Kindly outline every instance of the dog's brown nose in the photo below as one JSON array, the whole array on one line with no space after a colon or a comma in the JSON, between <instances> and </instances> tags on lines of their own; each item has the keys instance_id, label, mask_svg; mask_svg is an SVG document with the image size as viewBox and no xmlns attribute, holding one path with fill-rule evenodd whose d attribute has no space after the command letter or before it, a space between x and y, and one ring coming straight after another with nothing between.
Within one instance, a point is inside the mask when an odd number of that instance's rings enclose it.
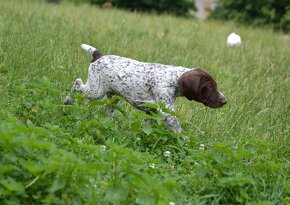
<instances>
[{"instance_id":1,"label":"dog's brown nose","mask_svg":"<svg viewBox=\"0 0 290 205\"><path fill-rule=\"evenodd\" d=\"M219 101L220 101L222 105L224 105L228 102L227 101L224 95L220 92L219 91L220 96L219 94Z\"/></svg>"},{"instance_id":2,"label":"dog's brown nose","mask_svg":"<svg viewBox=\"0 0 290 205\"><path fill-rule=\"evenodd\" d=\"M220 99L221 102L224 106L227 102L227 101L225 97L224 97Z\"/></svg>"}]
</instances>

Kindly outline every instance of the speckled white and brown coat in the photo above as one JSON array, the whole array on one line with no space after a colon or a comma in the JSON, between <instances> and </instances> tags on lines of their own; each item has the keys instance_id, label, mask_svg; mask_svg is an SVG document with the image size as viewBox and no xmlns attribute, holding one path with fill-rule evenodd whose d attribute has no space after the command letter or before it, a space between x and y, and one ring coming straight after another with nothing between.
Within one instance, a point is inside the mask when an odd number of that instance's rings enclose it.
<instances>
[{"instance_id":1,"label":"speckled white and brown coat","mask_svg":"<svg viewBox=\"0 0 290 205\"><path fill-rule=\"evenodd\" d=\"M143 110L142 104L147 103L153 103L164 102L167 108L174 111L174 102L177 96L184 96L190 100L195 100L213 108L220 107L226 103L225 97L217 90L216 83L208 73L200 69L189 69L184 67L167 65L152 63L146 63L127 58L114 55L103 55L93 47L82 43L82 48L93 55L93 59L89 67L87 81L84 85L81 79L76 80L73 87L73 92L84 92L89 98L96 99L100 99L106 96L119 95L123 97L130 103L137 108ZM175 116L164 113L165 117L165 123L170 129L179 132L183 132Z\"/></svg>"}]
</instances>

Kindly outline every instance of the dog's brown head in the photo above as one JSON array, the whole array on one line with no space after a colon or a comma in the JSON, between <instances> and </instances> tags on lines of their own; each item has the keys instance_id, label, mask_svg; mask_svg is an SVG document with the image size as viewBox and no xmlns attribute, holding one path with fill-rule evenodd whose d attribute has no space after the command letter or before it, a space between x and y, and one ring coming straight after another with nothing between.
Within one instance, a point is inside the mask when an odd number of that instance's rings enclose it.
<instances>
[{"instance_id":1,"label":"dog's brown head","mask_svg":"<svg viewBox=\"0 0 290 205\"><path fill-rule=\"evenodd\" d=\"M179 90L182 96L184 96L189 100L196 100L194 101L200 102L209 107L214 108L219 108L226 104L228 102L227 101L225 97L222 93L217 90L217 84L213 78L205 71L201 69L197 68L192 70L185 73L179 78L178 83Z\"/></svg>"}]
</instances>

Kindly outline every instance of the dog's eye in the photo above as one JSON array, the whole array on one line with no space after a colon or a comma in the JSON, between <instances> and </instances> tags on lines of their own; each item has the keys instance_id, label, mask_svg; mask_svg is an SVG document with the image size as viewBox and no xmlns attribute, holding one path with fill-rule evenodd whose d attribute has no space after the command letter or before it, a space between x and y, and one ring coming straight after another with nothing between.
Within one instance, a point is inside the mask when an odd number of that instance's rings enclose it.
<instances>
[{"instance_id":1,"label":"dog's eye","mask_svg":"<svg viewBox=\"0 0 290 205\"><path fill-rule=\"evenodd\" d=\"M213 86L214 85L210 84L206 87L209 89L213 88Z\"/></svg>"},{"instance_id":2,"label":"dog's eye","mask_svg":"<svg viewBox=\"0 0 290 205\"><path fill-rule=\"evenodd\" d=\"M201 89L202 94L203 93L204 93L208 90L208 86L204 87Z\"/></svg>"}]
</instances>

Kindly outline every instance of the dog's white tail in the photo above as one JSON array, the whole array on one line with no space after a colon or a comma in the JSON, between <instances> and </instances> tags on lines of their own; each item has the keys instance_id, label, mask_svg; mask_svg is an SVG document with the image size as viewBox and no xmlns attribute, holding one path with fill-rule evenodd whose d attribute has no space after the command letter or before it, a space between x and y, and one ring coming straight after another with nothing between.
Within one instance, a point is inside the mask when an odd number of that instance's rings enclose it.
<instances>
[{"instance_id":1,"label":"dog's white tail","mask_svg":"<svg viewBox=\"0 0 290 205\"><path fill-rule=\"evenodd\" d=\"M81 48L92 55L93 55L94 51L98 50L97 49L89 45L85 44L81 44Z\"/></svg>"},{"instance_id":2,"label":"dog's white tail","mask_svg":"<svg viewBox=\"0 0 290 205\"><path fill-rule=\"evenodd\" d=\"M89 53L93 56L93 58L91 62L93 62L97 60L103 56L104 55L95 48L91 46L86 44L82 44L81 47L82 49Z\"/></svg>"}]
</instances>

